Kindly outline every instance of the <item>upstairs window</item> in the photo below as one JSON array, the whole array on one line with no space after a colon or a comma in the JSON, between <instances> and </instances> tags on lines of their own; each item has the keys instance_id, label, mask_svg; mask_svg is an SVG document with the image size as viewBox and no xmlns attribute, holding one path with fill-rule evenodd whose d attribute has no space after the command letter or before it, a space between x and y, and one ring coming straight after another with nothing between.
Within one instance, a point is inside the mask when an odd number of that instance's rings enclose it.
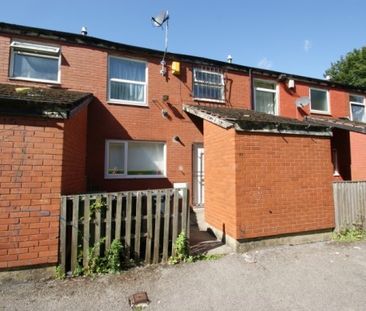
<instances>
[{"instance_id":1,"label":"upstairs window","mask_svg":"<svg viewBox=\"0 0 366 311\"><path fill-rule=\"evenodd\" d=\"M11 44L11 53L10 76L12 78L29 80L34 81L59 83L60 78L59 70L60 66L60 48L55 46L41 45L32 43L17 41L13 41Z\"/></svg>"},{"instance_id":2,"label":"upstairs window","mask_svg":"<svg viewBox=\"0 0 366 311\"><path fill-rule=\"evenodd\" d=\"M349 99L350 103L351 113L351 118L353 121L364 122L366 123L366 117L365 104L365 100L364 96L354 95L350 95Z\"/></svg>"},{"instance_id":3,"label":"upstairs window","mask_svg":"<svg viewBox=\"0 0 366 311\"><path fill-rule=\"evenodd\" d=\"M223 102L225 101L225 94L224 90L225 86L223 73L218 71L203 69L194 68L193 73L193 94L195 99L200 100Z\"/></svg>"},{"instance_id":4,"label":"upstairs window","mask_svg":"<svg viewBox=\"0 0 366 311\"><path fill-rule=\"evenodd\" d=\"M327 90L310 88L310 92L311 108L311 112L327 114L331 113L330 112L329 105L328 92Z\"/></svg>"},{"instance_id":5,"label":"upstairs window","mask_svg":"<svg viewBox=\"0 0 366 311\"><path fill-rule=\"evenodd\" d=\"M106 143L106 152L105 159L106 165L105 178L158 178L165 177L166 173L166 145L162 142L130 141L108 140Z\"/></svg>"},{"instance_id":6,"label":"upstairs window","mask_svg":"<svg viewBox=\"0 0 366 311\"><path fill-rule=\"evenodd\" d=\"M277 105L277 83L270 81L258 80L254 80L254 91L255 96L254 100L255 110L259 112L264 112L264 113L276 115L278 110Z\"/></svg>"},{"instance_id":7,"label":"upstairs window","mask_svg":"<svg viewBox=\"0 0 366 311\"><path fill-rule=\"evenodd\" d=\"M146 99L147 66L145 62L115 57L109 57L109 101L113 103L130 104L143 106L147 106Z\"/></svg>"}]
</instances>

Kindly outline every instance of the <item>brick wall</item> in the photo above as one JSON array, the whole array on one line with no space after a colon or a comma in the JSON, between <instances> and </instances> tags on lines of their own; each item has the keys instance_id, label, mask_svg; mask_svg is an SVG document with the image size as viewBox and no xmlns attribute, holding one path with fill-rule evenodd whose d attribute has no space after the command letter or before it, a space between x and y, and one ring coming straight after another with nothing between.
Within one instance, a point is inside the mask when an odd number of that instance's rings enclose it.
<instances>
[{"instance_id":1,"label":"brick wall","mask_svg":"<svg viewBox=\"0 0 366 311\"><path fill-rule=\"evenodd\" d=\"M227 234L236 239L241 239L270 236L325 229L334 227L334 213L332 197L332 167L330 149L330 139L303 136L237 133L233 130L225 130L209 123L205 122L205 156L206 178L205 182L206 220L210 225L222 231L224 226Z\"/></svg>"},{"instance_id":2,"label":"brick wall","mask_svg":"<svg viewBox=\"0 0 366 311\"><path fill-rule=\"evenodd\" d=\"M62 162L62 179L61 194L67 194L86 193L86 160L87 156L86 152L87 148L86 144L87 140L87 106L84 106L69 119L65 120L64 127L63 157Z\"/></svg>"},{"instance_id":3,"label":"brick wall","mask_svg":"<svg viewBox=\"0 0 366 311\"><path fill-rule=\"evenodd\" d=\"M59 215L60 199L63 134L63 124L54 120L16 117L0 117L0 192L1 196L0 205L0 268L9 268L21 266L28 266L42 264L56 263L58 251Z\"/></svg>"},{"instance_id":4,"label":"brick wall","mask_svg":"<svg viewBox=\"0 0 366 311\"><path fill-rule=\"evenodd\" d=\"M366 180L366 135L358 133L352 132L348 135L350 136L351 154L351 170L352 180Z\"/></svg>"},{"instance_id":5,"label":"brick wall","mask_svg":"<svg viewBox=\"0 0 366 311\"><path fill-rule=\"evenodd\" d=\"M330 149L330 139L305 136L283 135L269 135L241 133L236 135L236 180L237 212L238 224L236 237L240 239L300 232L332 228L334 227L334 211L332 197L332 167Z\"/></svg>"},{"instance_id":6,"label":"brick wall","mask_svg":"<svg viewBox=\"0 0 366 311\"><path fill-rule=\"evenodd\" d=\"M236 174L235 149L235 130L231 129L225 130L206 121L205 120L204 125L205 136L204 134L205 156L205 221L222 232L232 237L236 236L237 219L236 216L236 205L237 203L235 178Z\"/></svg>"}]
</instances>

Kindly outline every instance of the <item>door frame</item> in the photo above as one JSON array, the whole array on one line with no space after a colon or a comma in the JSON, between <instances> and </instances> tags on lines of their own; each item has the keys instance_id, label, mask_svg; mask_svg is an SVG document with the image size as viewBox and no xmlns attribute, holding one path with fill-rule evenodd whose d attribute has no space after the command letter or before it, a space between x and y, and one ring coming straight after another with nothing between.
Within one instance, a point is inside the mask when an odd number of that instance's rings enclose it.
<instances>
[{"instance_id":1,"label":"door frame","mask_svg":"<svg viewBox=\"0 0 366 311\"><path fill-rule=\"evenodd\" d=\"M204 148L203 143L194 143L192 146L192 202L194 207L204 207Z\"/></svg>"}]
</instances>

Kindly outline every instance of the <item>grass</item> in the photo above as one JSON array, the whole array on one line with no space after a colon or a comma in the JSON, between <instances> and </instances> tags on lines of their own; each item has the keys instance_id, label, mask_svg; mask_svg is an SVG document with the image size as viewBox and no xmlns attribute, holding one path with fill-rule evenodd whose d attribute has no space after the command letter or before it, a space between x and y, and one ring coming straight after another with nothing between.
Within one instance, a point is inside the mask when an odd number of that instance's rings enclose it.
<instances>
[{"instance_id":1,"label":"grass","mask_svg":"<svg viewBox=\"0 0 366 311\"><path fill-rule=\"evenodd\" d=\"M366 230L365 230L358 228L354 228L352 229L348 229L338 232L333 233L333 240L340 242L353 242L357 241L366 240Z\"/></svg>"}]
</instances>

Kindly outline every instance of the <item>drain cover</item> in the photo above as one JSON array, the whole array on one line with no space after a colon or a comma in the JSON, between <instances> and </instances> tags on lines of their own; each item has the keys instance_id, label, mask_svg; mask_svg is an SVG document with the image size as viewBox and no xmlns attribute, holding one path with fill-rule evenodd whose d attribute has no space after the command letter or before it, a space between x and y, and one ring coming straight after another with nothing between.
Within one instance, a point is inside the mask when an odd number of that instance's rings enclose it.
<instances>
[{"instance_id":1,"label":"drain cover","mask_svg":"<svg viewBox=\"0 0 366 311\"><path fill-rule=\"evenodd\" d=\"M131 307L131 308L138 307L147 307L150 302L146 292L138 292L129 297L129 303Z\"/></svg>"}]
</instances>

